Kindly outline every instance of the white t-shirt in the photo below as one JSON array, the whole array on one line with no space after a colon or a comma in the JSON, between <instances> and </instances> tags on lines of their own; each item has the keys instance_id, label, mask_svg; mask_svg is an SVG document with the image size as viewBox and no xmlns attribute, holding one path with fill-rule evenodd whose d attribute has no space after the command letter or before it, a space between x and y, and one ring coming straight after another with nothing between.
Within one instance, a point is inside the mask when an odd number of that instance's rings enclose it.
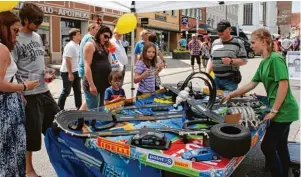
<instances>
[{"instance_id":1,"label":"white t-shirt","mask_svg":"<svg viewBox=\"0 0 301 177\"><path fill-rule=\"evenodd\" d=\"M12 55L10 54L12 53L9 54L10 58L11 61L9 66L7 67L6 72L4 77L4 81L5 80L9 82L11 81L12 77L14 77L18 69L16 64L14 60ZM0 45L3 45L1 42Z\"/></svg>"},{"instance_id":2,"label":"white t-shirt","mask_svg":"<svg viewBox=\"0 0 301 177\"><path fill-rule=\"evenodd\" d=\"M65 47L64 49L63 56L62 64L60 70L62 72L68 72L67 68L66 57L70 57L71 58L71 62L72 72L74 72L78 71L79 53L79 44L75 43L72 39Z\"/></svg>"},{"instance_id":3,"label":"white t-shirt","mask_svg":"<svg viewBox=\"0 0 301 177\"><path fill-rule=\"evenodd\" d=\"M115 47L116 48L115 53L116 57L119 62L119 64L122 72L123 69L123 66L128 64L128 58L126 54L125 50L120 40L118 41L114 38L113 37L110 41Z\"/></svg>"}]
</instances>

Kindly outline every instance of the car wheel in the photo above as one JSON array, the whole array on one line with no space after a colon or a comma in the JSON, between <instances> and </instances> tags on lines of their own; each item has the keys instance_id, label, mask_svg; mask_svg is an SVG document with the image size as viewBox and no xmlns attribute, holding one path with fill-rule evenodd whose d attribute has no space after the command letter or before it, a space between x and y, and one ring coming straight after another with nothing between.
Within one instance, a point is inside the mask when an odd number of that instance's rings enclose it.
<instances>
[{"instance_id":1,"label":"car wheel","mask_svg":"<svg viewBox=\"0 0 301 177\"><path fill-rule=\"evenodd\" d=\"M137 146L139 144L139 140L136 140L134 141Z\"/></svg>"},{"instance_id":2,"label":"car wheel","mask_svg":"<svg viewBox=\"0 0 301 177\"><path fill-rule=\"evenodd\" d=\"M241 125L235 124L222 123L214 126L210 129L210 148L215 152L221 156L226 158L230 158L242 156L246 154L250 149L251 145L251 135L250 130L246 128Z\"/></svg>"},{"instance_id":3,"label":"car wheel","mask_svg":"<svg viewBox=\"0 0 301 177\"><path fill-rule=\"evenodd\" d=\"M159 141L155 141L155 145L158 145L156 146L160 145L160 142Z\"/></svg>"},{"instance_id":4,"label":"car wheel","mask_svg":"<svg viewBox=\"0 0 301 177\"><path fill-rule=\"evenodd\" d=\"M191 161L196 162L196 158L192 158Z\"/></svg>"},{"instance_id":5,"label":"car wheel","mask_svg":"<svg viewBox=\"0 0 301 177\"><path fill-rule=\"evenodd\" d=\"M248 55L248 58L254 58L255 57L255 53L253 51L249 51L247 55Z\"/></svg>"},{"instance_id":6,"label":"car wheel","mask_svg":"<svg viewBox=\"0 0 301 177\"><path fill-rule=\"evenodd\" d=\"M218 158L217 155L213 155L212 159L215 160L219 159Z\"/></svg>"}]
</instances>

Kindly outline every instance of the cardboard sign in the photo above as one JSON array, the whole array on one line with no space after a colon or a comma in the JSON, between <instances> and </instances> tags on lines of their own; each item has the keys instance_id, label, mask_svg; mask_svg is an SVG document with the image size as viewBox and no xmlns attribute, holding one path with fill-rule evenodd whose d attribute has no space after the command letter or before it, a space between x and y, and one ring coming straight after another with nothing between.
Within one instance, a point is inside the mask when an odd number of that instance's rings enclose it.
<instances>
[{"instance_id":1,"label":"cardboard sign","mask_svg":"<svg viewBox=\"0 0 301 177\"><path fill-rule=\"evenodd\" d=\"M301 52L299 51L289 51L287 54L286 59L288 68L289 78L289 79L294 80L299 80L299 81L301 80L300 73L301 75L300 68L300 61L301 57L300 56Z\"/></svg>"}]
</instances>

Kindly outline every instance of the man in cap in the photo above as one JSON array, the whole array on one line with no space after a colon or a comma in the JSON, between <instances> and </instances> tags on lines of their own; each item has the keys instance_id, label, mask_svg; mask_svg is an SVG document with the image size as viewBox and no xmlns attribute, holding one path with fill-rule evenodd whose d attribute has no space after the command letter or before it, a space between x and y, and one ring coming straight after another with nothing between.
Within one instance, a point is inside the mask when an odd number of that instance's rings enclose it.
<instances>
[{"instance_id":1,"label":"man in cap","mask_svg":"<svg viewBox=\"0 0 301 177\"><path fill-rule=\"evenodd\" d=\"M230 23L226 20L222 20L217 24L217 28L218 34L220 38L215 40L212 45L211 54L211 58L208 62L206 71L209 73L213 70L215 77L214 79L217 87L217 89L231 91L236 90L241 80L241 75L239 69L239 67L247 63L247 54L242 41L237 37L231 36L231 27Z\"/></svg>"},{"instance_id":2,"label":"man in cap","mask_svg":"<svg viewBox=\"0 0 301 177\"><path fill-rule=\"evenodd\" d=\"M202 45L201 41L197 39L197 38L196 34L192 34L192 39L188 44L188 49L190 50L191 60L192 71L194 72L194 62L196 58L197 63L199 67L199 71L201 71L201 68L200 53Z\"/></svg>"}]
</instances>

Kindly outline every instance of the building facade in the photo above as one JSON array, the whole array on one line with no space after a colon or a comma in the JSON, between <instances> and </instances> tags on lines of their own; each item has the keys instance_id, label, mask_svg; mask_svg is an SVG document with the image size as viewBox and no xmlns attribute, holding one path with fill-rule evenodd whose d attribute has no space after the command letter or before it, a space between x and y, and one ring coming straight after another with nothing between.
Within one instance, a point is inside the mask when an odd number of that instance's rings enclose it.
<instances>
[{"instance_id":1,"label":"building facade","mask_svg":"<svg viewBox=\"0 0 301 177\"><path fill-rule=\"evenodd\" d=\"M77 28L81 30L82 35L87 34L88 24L94 21L101 20L103 24L108 26L113 29L114 25L119 17L122 13L121 12L83 4L78 3L69 1L32 1L36 4L43 10L44 14L44 21L41 25L39 30L37 31L40 35L43 41L45 48L45 64L56 63L60 64L62 60L62 55L63 49L66 44L69 40L68 33L71 28ZM14 10L17 15L19 10L23 6L24 2L20 2L18 6Z\"/></svg>"},{"instance_id":2,"label":"building facade","mask_svg":"<svg viewBox=\"0 0 301 177\"><path fill-rule=\"evenodd\" d=\"M191 9L184 9L180 11L181 16L180 20L181 30L181 35L185 36L188 38L194 33L202 34L206 34L207 32L208 25L206 23L206 8L195 8ZM197 19L199 20L198 25L199 23L199 30L197 33Z\"/></svg>"},{"instance_id":3,"label":"building facade","mask_svg":"<svg viewBox=\"0 0 301 177\"><path fill-rule=\"evenodd\" d=\"M278 32L282 37L291 36L291 29L292 5L292 1L277 1L277 18Z\"/></svg>"},{"instance_id":4,"label":"building facade","mask_svg":"<svg viewBox=\"0 0 301 177\"><path fill-rule=\"evenodd\" d=\"M164 52L170 52L177 48L177 42L180 38L180 22L179 24L180 11L178 10L173 10L169 11L165 11L149 13L139 13L137 14L138 20L139 25L137 26L135 36L135 41L137 41L141 40L140 33L143 29L147 29L155 33L156 33L158 40L158 44L160 44L161 50L162 48ZM141 24L141 19L144 18L148 18L148 24Z\"/></svg>"},{"instance_id":5,"label":"building facade","mask_svg":"<svg viewBox=\"0 0 301 177\"><path fill-rule=\"evenodd\" d=\"M277 20L277 2L275 1L271 1L267 2L262 2L246 3L238 4L238 24L241 29L247 33L250 33L257 29L261 28L265 28L269 30L272 34L274 34L278 33Z\"/></svg>"},{"instance_id":6,"label":"building facade","mask_svg":"<svg viewBox=\"0 0 301 177\"><path fill-rule=\"evenodd\" d=\"M210 28L215 29L216 29L217 25L217 23L224 19L228 20L232 26L236 26L238 22L238 5L234 4L236 5L221 5L213 7L210 7L206 8L206 21Z\"/></svg>"},{"instance_id":7,"label":"building facade","mask_svg":"<svg viewBox=\"0 0 301 177\"><path fill-rule=\"evenodd\" d=\"M293 37L297 37L299 36L300 38L300 12L298 13L292 13L291 20L291 35L292 39Z\"/></svg>"}]
</instances>

